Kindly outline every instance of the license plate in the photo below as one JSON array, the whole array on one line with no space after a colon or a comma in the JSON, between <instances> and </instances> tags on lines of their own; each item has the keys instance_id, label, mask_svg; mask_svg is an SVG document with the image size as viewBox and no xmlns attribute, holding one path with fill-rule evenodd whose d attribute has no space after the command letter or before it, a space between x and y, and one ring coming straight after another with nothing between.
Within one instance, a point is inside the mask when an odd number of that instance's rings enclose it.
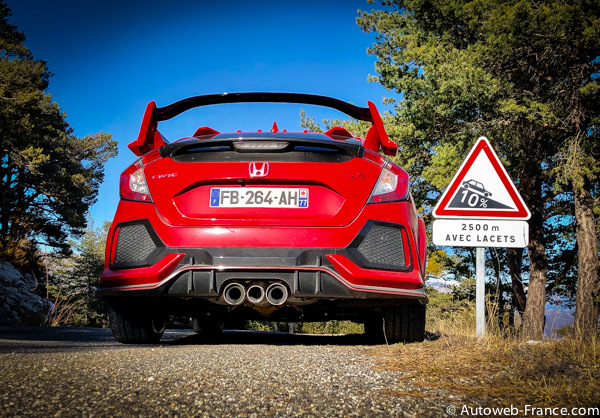
<instances>
[{"instance_id":1,"label":"license plate","mask_svg":"<svg viewBox=\"0 0 600 418\"><path fill-rule=\"evenodd\" d=\"M305 188L268 188L246 187L223 187L221 188L211 188L210 197L210 207L251 207L274 208L308 208L309 204L308 196L310 192Z\"/></svg>"}]
</instances>

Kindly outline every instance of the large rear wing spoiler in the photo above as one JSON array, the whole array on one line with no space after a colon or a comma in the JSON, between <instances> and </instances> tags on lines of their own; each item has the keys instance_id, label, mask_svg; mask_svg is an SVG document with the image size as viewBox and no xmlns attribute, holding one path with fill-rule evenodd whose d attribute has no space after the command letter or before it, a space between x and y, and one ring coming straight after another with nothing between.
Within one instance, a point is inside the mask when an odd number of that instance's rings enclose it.
<instances>
[{"instance_id":1,"label":"large rear wing spoiler","mask_svg":"<svg viewBox=\"0 0 600 418\"><path fill-rule=\"evenodd\" d=\"M398 146L388 138L378 111L376 107L372 102L368 101L368 107L359 107L337 99L324 96L295 93L280 93L264 92L262 93L228 93L197 96L184 99L164 107L157 107L154 101L150 102L146 108L138 138L127 146L136 156L141 156L152 150L165 145L165 139L158 130L158 122L168 120L190 109L203 106L230 103L266 102L273 103L294 103L316 105L333 108L342 112L353 118L364 121L370 121L372 125L367 134L363 146L367 149L377 152L381 149L385 155L396 156Z\"/></svg>"}]
</instances>

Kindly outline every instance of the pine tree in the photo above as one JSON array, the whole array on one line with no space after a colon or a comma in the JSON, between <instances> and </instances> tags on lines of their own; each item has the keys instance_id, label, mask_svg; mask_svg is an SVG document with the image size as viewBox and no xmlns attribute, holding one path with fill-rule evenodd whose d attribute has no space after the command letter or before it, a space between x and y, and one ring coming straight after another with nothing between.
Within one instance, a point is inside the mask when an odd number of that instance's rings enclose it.
<instances>
[{"instance_id":1,"label":"pine tree","mask_svg":"<svg viewBox=\"0 0 600 418\"><path fill-rule=\"evenodd\" d=\"M392 136L399 139L401 164L411 173L419 173L425 197L445 187L476 138L482 134L490 138L531 211L527 303L520 308L524 311L524 334L526 338L541 339L543 334L548 269L548 231L555 227L547 220L557 214L555 200L570 193L575 202L573 210L577 221L578 261L579 280L577 302L578 321L584 330L596 329L598 312L594 299L599 295L598 236L594 221L597 215L599 102L600 38L600 2L596 0L557 1L497 0L383 0L384 9L361 13L357 22L362 31L376 33L376 41L369 52L375 56L377 76L370 79L403 96L395 105ZM508 256L515 293L523 292L519 288L522 253L510 251Z\"/></svg>"},{"instance_id":2,"label":"pine tree","mask_svg":"<svg viewBox=\"0 0 600 418\"><path fill-rule=\"evenodd\" d=\"M66 120L65 115L47 91L51 74L44 60L36 59L25 45L25 34L8 22L11 12L4 1L0 0L0 257L22 267L28 266L33 268L37 245L41 243L60 250L69 251L67 237L81 235L86 225L85 213L96 200L99 187L103 180L105 162L117 153L117 145L110 134L101 132L81 137L76 136Z\"/></svg>"}]
</instances>

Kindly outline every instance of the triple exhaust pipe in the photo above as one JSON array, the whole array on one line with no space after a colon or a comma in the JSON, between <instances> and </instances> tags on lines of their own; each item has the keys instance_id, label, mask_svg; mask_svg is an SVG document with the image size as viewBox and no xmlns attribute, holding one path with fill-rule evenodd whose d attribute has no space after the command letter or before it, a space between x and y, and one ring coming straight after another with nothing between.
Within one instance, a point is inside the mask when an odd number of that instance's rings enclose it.
<instances>
[{"instance_id":1,"label":"triple exhaust pipe","mask_svg":"<svg viewBox=\"0 0 600 418\"><path fill-rule=\"evenodd\" d=\"M286 287L279 283L270 284L265 291L264 287L256 284L250 285L247 290L241 283L230 283L223 289L223 298L226 303L230 305L240 305L247 299L252 305L265 306L271 305L276 306L280 306L284 304L288 297L288 291Z\"/></svg>"}]
</instances>

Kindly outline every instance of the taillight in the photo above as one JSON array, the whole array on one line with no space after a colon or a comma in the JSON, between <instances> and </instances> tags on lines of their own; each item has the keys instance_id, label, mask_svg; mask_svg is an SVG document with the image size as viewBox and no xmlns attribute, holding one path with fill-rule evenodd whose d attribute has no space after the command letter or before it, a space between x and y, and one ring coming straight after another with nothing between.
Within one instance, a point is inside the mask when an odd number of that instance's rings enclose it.
<instances>
[{"instance_id":1,"label":"taillight","mask_svg":"<svg viewBox=\"0 0 600 418\"><path fill-rule=\"evenodd\" d=\"M120 185L120 193L122 199L146 202L153 202L145 178L142 164L140 160L130 166L121 174Z\"/></svg>"},{"instance_id":2,"label":"taillight","mask_svg":"<svg viewBox=\"0 0 600 418\"><path fill-rule=\"evenodd\" d=\"M383 166L381 173L368 201L368 203L383 203L404 200L408 198L409 180L409 176L405 171L396 165L388 161Z\"/></svg>"}]
</instances>

